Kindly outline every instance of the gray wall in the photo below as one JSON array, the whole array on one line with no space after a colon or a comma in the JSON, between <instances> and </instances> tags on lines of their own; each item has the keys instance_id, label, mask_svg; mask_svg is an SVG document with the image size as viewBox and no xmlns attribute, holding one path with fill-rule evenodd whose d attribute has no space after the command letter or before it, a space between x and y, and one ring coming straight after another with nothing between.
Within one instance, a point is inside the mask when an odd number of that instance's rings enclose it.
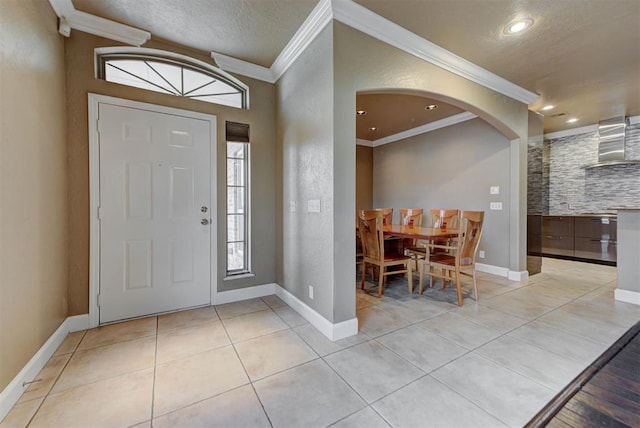
<instances>
[{"instance_id":1,"label":"gray wall","mask_svg":"<svg viewBox=\"0 0 640 428\"><path fill-rule=\"evenodd\" d=\"M616 206L638 206L640 202L640 165L631 165L609 166L582 170L583 165L597 163L598 131L590 133L576 135L544 141L548 148L548 155L545 159L549 166L549 214L572 214L605 212ZM640 123L627 128L625 144L627 159L640 160Z\"/></svg>"},{"instance_id":2,"label":"gray wall","mask_svg":"<svg viewBox=\"0 0 640 428\"><path fill-rule=\"evenodd\" d=\"M356 148L356 209L371 209L373 206L373 148L365 146L357 145Z\"/></svg>"},{"instance_id":3,"label":"gray wall","mask_svg":"<svg viewBox=\"0 0 640 428\"><path fill-rule=\"evenodd\" d=\"M401 207L432 208L454 208L485 211L485 221L480 249L486 251L486 258L477 262L507 268L509 264L509 235L508 231L510 190L510 144L506 137L480 118L374 148L374 207L394 207L394 222L398 219L397 209ZM489 210L489 202L503 202L503 211ZM489 186L500 186L500 195L489 195Z\"/></svg>"},{"instance_id":4,"label":"gray wall","mask_svg":"<svg viewBox=\"0 0 640 428\"><path fill-rule=\"evenodd\" d=\"M334 245L333 222L334 173L333 98L333 28L329 24L280 79L276 85L277 101L277 141L280 160L278 185L282 190L279 200L282 211L282 220L278 227L282 231L278 245L278 284L330 321L334 322L333 299ZM321 200L321 213L307 212L308 200ZM314 299L309 298L308 285L314 286ZM291 209L295 203L295 212Z\"/></svg>"}]
</instances>

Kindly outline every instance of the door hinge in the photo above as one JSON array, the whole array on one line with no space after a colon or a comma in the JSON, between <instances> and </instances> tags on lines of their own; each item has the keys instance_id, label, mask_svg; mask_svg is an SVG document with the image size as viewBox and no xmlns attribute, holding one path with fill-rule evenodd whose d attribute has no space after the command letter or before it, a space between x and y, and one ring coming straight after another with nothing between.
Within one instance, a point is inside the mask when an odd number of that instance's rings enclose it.
<instances>
[{"instance_id":1,"label":"door hinge","mask_svg":"<svg viewBox=\"0 0 640 428\"><path fill-rule=\"evenodd\" d=\"M102 133L102 121L99 119L96 120L97 124L96 122L97 127L97 131L99 134Z\"/></svg>"},{"instance_id":2,"label":"door hinge","mask_svg":"<svg viewBox=\"0 0 640 428\"><path fill-rule=\"evenodd\" d=\"M100 221L101 220L103 215L102 208L103 207L98 207L97 212L97 217Z\"/></svg>"},{"instance_id":3,"label":"door hinge","mask_svg":"<svg viewBox=\"0 0 640 428\"><path fill-rule=\"evenodd\" d=\"M97 306L100 307L101 307L101 294L98 294L97 297Z\"/></svg>"}]
</instances>

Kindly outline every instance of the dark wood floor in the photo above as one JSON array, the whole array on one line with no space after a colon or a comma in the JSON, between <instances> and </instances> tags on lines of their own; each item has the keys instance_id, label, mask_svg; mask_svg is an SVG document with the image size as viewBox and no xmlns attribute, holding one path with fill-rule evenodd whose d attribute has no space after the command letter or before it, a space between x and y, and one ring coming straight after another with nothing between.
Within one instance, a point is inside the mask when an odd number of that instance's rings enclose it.
<instances>
[{"instance_id":1,"label":"dark wood floor","mask_svg":"<svg viewBox=\"0 0 640 428\"><path fill-rule=\"evenodd\" d=\"M541 412L528 423L526 427L581 427L640 427L640 321L619 340L550 402Z\"/></svg>"}]
</instances>

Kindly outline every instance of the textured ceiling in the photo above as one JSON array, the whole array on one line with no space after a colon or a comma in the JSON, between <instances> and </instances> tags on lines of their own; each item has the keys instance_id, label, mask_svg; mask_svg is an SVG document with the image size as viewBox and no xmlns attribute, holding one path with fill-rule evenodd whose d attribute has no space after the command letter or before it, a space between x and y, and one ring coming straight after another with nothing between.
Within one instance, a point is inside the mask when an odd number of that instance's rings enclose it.
<instances>
[{"instance_id":1,"label":"textured ceiling","mask_svg":"<svg viewBox=\"0 0 640 428\"><path fill-rule=\"evenodd\" d=\"M537 111L545 104L555 104L557 108L545 114L544 127L547 133L596 123L602 119L622 115L640 115L640 0L354 0L359 4L446 49L522 87L542 95L529 109ZM156 38L206 51L214 51L264 66L269 67L314 7L318 0L73 0L74 6L80 10L149 31ZM517 36L507 36L502 33L503 26L515 19L525 17L534 19L534 25L526 32ZM566 120L574 115L580 120L574 124L567 124ZM407 111L404 123L417 113Z\"/></svg>"},{"instance_id":2,"label":"textured ceiling","mask_svg":"<svg viewBox=\"0 0 640 428\"><path fill-rule=\"evenodd\" d=\"M72 0L76 9L148 31L152 33L152 38L158 38L205 51L213 51L234 57L263 66L270 67L274 61L316 5L318 0Z\"/></svg>"}]
</instances>

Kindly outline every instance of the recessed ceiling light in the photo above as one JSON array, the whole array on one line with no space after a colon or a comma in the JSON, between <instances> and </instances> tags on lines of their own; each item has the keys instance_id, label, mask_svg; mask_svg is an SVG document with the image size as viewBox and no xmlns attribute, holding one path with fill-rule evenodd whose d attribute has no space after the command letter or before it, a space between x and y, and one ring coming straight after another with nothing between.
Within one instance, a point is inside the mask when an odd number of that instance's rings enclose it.
<instances>
[{"instance_id":1,"label":"recessed ceiling light","mask_svg":"<svg viewBox=\"0 0 640 428\"><path fill-rule=\"evenodd\" d=\"M571 118L567 120L566 123L574 123L578 121L580 119L576 118Z\"/></svg>"},{"instance_id":2,"label":"recessed ceiling light","mask_svg":"<svg viewBox=\"0 0 640 428\"><path fill-rule=\"evenodd\" d=\"M368 113L364 110L358 110L356 111L357 115L362 116L360 115L365 115Z\"/></svg>"},{"instance_id":3,"label":"recessed ceiling light","mask_svg":"<svg viewBox=\"0 0 640 428\"><path fill-rule=\"evenodd\" d=\"M429 111L434 110L438 108L438 105L434 104L430 104L432 105L427 105L424 109Z\"/></svg>"},{"instance_id":4,"label":"recessed ceiling light","mask_svg":"<svg viewBox=\"0 0 640 428\"><path fill-rule=\"evenodd\" d=\"M378 128L376 127L371 127L370 126L369 131L373 131L374 132L378 130Z\"/></svg>"},{"instance_id":5,"label":"recessed ceiling light","mask_svg":"<svg viewBox=\"0 0 640 428\"><path fill-rule=\"evenodd\" d=\"M541 108L542 111L547 111L552 109L555 108L555 105L547 105Z\"/></svg>"},{"instance_id":6,"label":"recessed ceiling light","mask_svg":"<svg viewBox=\"0 0 640 428\"><path fill-rule=\"evenodd\" d=\"M529 18L517 20L508 24L503 30L504 34L510 35L517 34L521 33L532 26L533 20Z\"/></svg>"}]
</instances>

